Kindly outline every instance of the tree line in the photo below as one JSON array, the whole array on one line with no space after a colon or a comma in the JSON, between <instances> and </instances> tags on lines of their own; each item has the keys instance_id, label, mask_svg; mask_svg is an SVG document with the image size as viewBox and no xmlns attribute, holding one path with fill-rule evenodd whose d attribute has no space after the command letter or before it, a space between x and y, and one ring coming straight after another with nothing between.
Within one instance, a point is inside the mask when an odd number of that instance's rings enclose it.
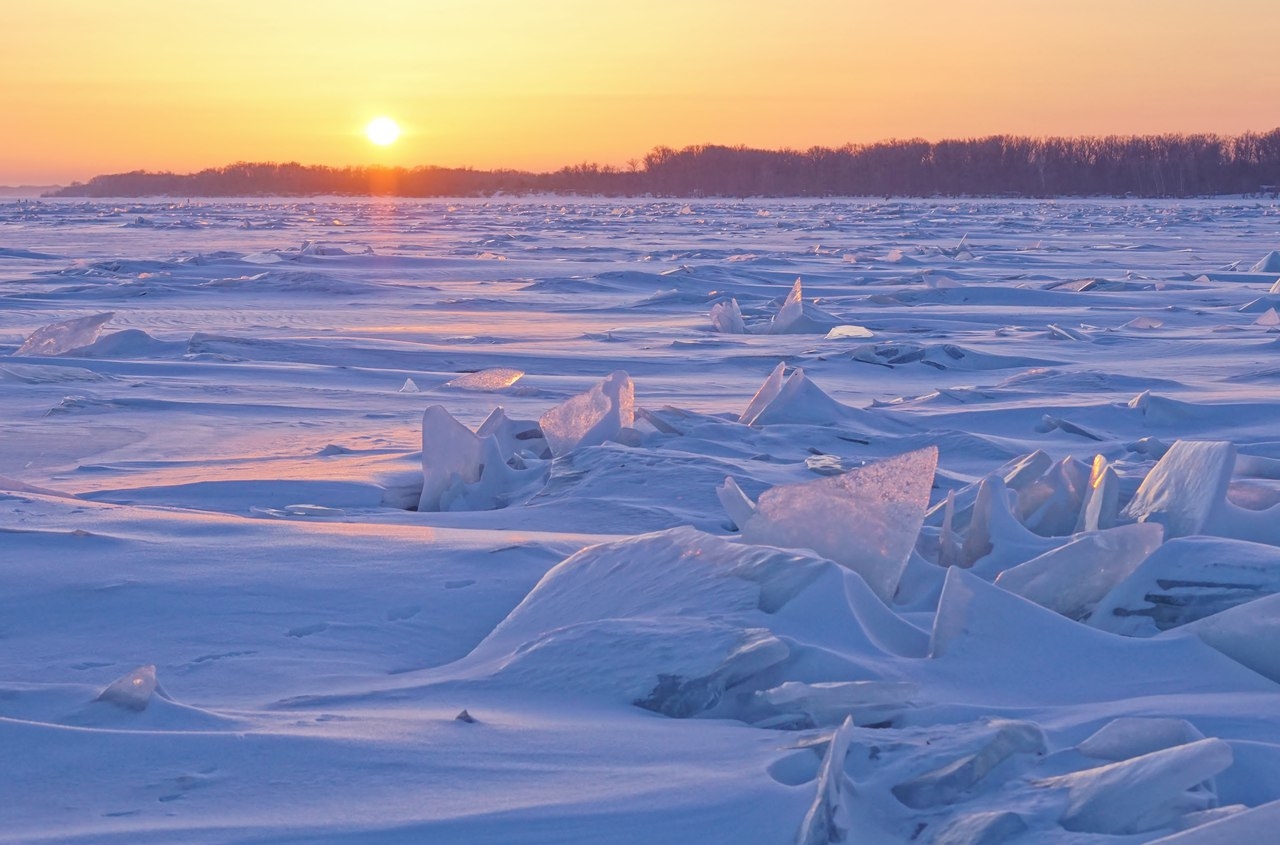
<instances>
[{"instance_id":1,"label":"tree line","mask_svg":"<svg viewBox=\"0 0 1280 845\"><path fill-rule=\"evenodd\" d=\"M1280 128L1265 133L1036 138L1002 135L960 140L894 140L835 148L764 150L742 146L694 145L678 150L661 145L623 167L583 163L548 172L435 167L336 167L242 162L189 174L138 171L96 176L53 192L51 196L92 197L133 196L378 195L410 197L485 196L504 194L558 193L615 196L681 196L686 197L811 196L1103 196L1186 197L1226 194L1275 194L1280 183Z\"/></svg>"}]
</instances>

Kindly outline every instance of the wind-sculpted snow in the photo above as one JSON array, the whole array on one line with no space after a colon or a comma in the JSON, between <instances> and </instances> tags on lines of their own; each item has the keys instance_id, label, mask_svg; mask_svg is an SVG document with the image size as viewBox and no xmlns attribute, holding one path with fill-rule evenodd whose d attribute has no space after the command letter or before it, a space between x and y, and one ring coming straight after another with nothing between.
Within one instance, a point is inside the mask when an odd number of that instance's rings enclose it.
<instances>
[{"instance_id":1,"label":"wind-sculpted snow","mask_svg":"<svg viewBox=\"0 0 1280 845\"><path fill-rule=\"evenodd\" d=\"M1274 836L1280 788L1280 494L1277 207L1273 201L707 201L494 198L451 202L308 200L7 202L0 212L0 746L12 763L0 777L0 842L151 842L908 843L939 845L1268 842Z\"/></svg>"}]
</instances>

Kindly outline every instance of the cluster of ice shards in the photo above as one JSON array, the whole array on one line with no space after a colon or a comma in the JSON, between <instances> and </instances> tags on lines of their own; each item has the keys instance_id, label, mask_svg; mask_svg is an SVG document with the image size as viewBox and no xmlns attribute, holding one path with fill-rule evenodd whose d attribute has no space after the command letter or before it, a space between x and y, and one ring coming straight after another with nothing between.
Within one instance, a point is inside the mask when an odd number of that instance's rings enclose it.
<instances>
[{"instance_id":1,"label":"cluster of ice shards","mask_svg":"<svg viewBox=\"0 0 1280 845\"><path fill-rule=\"evenodd\" d=\"M779 309L768 322L749 326L744 320L741 309L736 299L717 302L711 307L710 318L714 331L727 334L821 334L836 338L845 337L863 338L873 336L870 331L860 326L844 326L838 318L813 304L804 302L801 281L798 277Z\"/></svg>"},{"instance_id":2,"label":"cluster of ice shards","mask_svg":"<svg viewBox=\"0 0 1280 845\"><path fill-rule=\"evenodd\" d=\"M424 412L422 428L422 471L423 485L418 504L418 511L484 510L502 507L531 486L540 486L548 469L543 460L546 445L535 423L510 420L501 408L496 408L475 432L456 420L443 406L433 405Z\"/></svg>"}]
</instances>

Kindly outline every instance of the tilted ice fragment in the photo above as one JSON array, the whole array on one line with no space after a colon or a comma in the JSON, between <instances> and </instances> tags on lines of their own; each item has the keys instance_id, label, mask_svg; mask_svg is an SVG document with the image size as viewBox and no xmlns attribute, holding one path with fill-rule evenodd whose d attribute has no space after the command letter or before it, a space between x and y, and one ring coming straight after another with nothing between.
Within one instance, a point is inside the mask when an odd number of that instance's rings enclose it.
<instances>
[{"instance_id":1,"label":"tilted ice fragment","mask_svg":"<svg viewBox=\"0 0 1280 845\"><path fill-rule=\"evenodd\" d=\"M765 334L824 334L839 322L837 318L813 306L806 306L803 301L801 280L797 278L783 305L767 328Z\"/></svg>"},{"instance_id":2,"label":"tilted ice fragment","mask_svg":"<svg viewBox=\"0 0 1280 845\"><path fill-rule=\"evenodd\" d=\"M1097 455L1093 462L1080 510L1076 531L1092 531L1109 528L1115 525L1119 515L1119 489L1120 481L1118 475L1102 455Z\"/></svg>"},{"instance_id":3,"label":"tilted ice fragment","mask_svg":"<svg viewBox=\"0 0 1280 845\"><path fill-rule=\"evenodd\" d=\"M418 393L419 389L418 387L411 377L405 380L398 392L403 393Z\"/></svg>"},{"instance_id":4,"label":"tilted ice fragment","mask_svg":"<svg viewBox=\"0 0 1280 845\"><path fill-rule=\"evenodd\" d=\"M514 455L528 454L534 457L543 458L551 456L546 442L537 421L514 419L507 416L504 409L500 406L495 408L476 430L477 437L493 437L497 442L501 454L509 458Z\"/></svg>"},{"instance_id":5,"label":"tilted ice fragment","mask_svg":"<svg viewBox=\"0 0 1280 845\"><path fill-rule=\"evenodd\" d=\"M852 718L846 720L833 734L820 768L816 782L817 790L814 801L802 821L797 838L797 845L826 845L845 841L850 825L848 809L846 803L853 792L853 787L845 774L844 768L851 738L855 729Z\"/></svg>"},{"instance_id":6,"label":"tilted ice fragment","mask_svg":"<svg viewBox=\"0 0 1280 845\"><path fill-rule=\"evenodd\" d=\"M1224 503L1236 458L1234 444L1224 441L1177 441L1148 474L1124 512L1126 516L1140 522L1152 521L1165 525L1166 537L1173 538L1203 533L1215 509Z\"/></svg>"},{"instance_id":7,"label":"tilted ice fragment","mask_svg":"<svg viewBox=\"0 0 1280 845\"><path fill-rule=\"evenodd\" d=\"M1020 521L1035 533L1044 536L1059 536L1072 533L1079 518L1079 514L1088 480L1088 469L1080 462L1068 457L1054 464L1038 479L1018 493L1018 513Z\"/></svg>"},{"instance_id":8,"label":"tilted ice fragment","mask_svg":"<svg viewBox=\"0 0 1280 845\"><path fill-rule=\"evenodd\" d=\"M1045 780L1042 785L1068 789L1068 804L1059 822L1069 831L1118 835L1143 832L1164 827L1185 813L1208 805L1197 806L1186 792L1228 768L1233 760L1230 744L1218 739L1204 739L1103 766Z\"/></svg>"},{"instance_id":9,"label":"tilted ice fragment","mask_svg":"<svg viewBox=\"0 0 1280 845\"><path fill-rule=\"evenodd\" d=\"M622 429L634 427L634 386L628 374L619 370L611 374L587 391L571 398L544 413L540 420L540 426L552 454L558 457L578 447L598 445L616 437Z\"/></svg>"},{"instance_id":10,"label":"tilted ice fragment","mask_svg":"<svg viewBox=\"0 0 1280 845\"><path fill-rule=\"evenodd\" d=\"M1161 328L1164 324L1163 321L1157 318L1141 316L1128 321L1120 326L1124 328L1149 330Z\"/></svg>"},{"instance_id":11,"label":"tilted ice fragment","mask_svg":"<svg viewBox=\"0 0 1280 845\"><path fill-rule=\"evenodd\" d=\"M1280 313L1277 312L1276 308L1271 307L1254 321L1254 325L1265 327L1273 327L1280 326Z\"/></svg>"},{"instance_id":12,"label":"tilted ice fragment","mask_svg":"<svg viewBox=\"0 0 1280 845\"><path fill-rule=\"evenodd\" d=\"M895 786L891 790L896 798L906 806L915 809L923 809L956 802L967 792L972 789L997 766L1016 753L1039 754L1045 751L1045 739L1039 727L1029 722L1006 721L994 723L995 733L980 749Z\"/></svg>"},{"instance_id":13,"label":"tilted ice fragment","mask_svg":"<svg viewBox=\"0 0 1280 845\"><path fill-rule=\"evenodd\" d=\"M1038 557L1002 572L994 581L997 585L1072 619L1083 619L1113 587L1133 572L1163 541L1163 529L1161 525L1140 523L1115 527L1107 530L1077 536L1065 544Z\"/></svg>"},{"instance_id":14,"label":"tilted ice fragment","mask_svg":"<svg viewBox=\"0 0 1280 845\"><path fill-rule=\"evenodd\" d=\"M1213 648L1254 671L1280 684L1280 623L1280 594L1273 594L1237 606L1189 624L1186 629L1198 635L1200 639Z\"/></svg>"},{"instance_id":15,"label":"tilted ice fragment","mask_svg":"<svg viewBox=\"0 0 1280 845\"><path fill-rule=\"evenodd\" d=\"M467 427L455 419L442 405L432 405L424 411L422 433L422 466L424 485L419 504L419 511L438 511L448 504L450 491L479 480L484 458L482 441Z\"/></svg>"},{"instance_id":16,"label":"tilted ice fragment","mask_svg":"<svg viewBox=\"0 0 1280 845\"><path fill-rule=\"evenodd\" d=\"M1118 761L1140 756L1159 750L1193 742L1204 738L1203 734L1186 720L1171 718L1121 717L1113 720L1080 743L1077 748L1084 756L1112 761Z\"/></svg>"},{"instance_id":17,"label":"tilted ice fragment","mask_svg":"<svg viewBox=\"0 0 1280 845\"><path fill-rule=\"evenodd\" d=\"M77 348L92 344L97 338L103 326L114 317L114 311L62 321L47 325L34 331L12 355L17 356L56 356Z\"/></svg>"},{"instance_id":18,"label":"tilted ice fragment","mask_svg":"<svg viewBox=\"0 0 1280 845\"><path fill-rule=\"evenodd\" d=\"M1058 546L1060 541L1041 537L1028 530L1017 518L1012 510L1012 495L1001 478L993 475L985 478L979 483L977 495L971 511L969 526L960 550L960 565L974 568L989 578L994 578L997 573L1034 558Z\"/></svg>"},{"instance_id":19,"label":"tilted ice fragment","mask_svg":"<svg viewBox=\"0 0 1280 845\"><path fill-rule=\"evenodd\" d=\"M795 368L781 386L777 393L766 402L752 418L743 421L750 425L790 424L825 424L835 422L852 415L855 410L834 400L806 377L803 369Z\"/></svg>"},{"instance_id":20,"label":"tilted ice fragment","mask_svg":"<svg viewBox=\"0 0 1280 845\"><path fill-rule=\"evenodd\" d=\"M1280 273L1280 251L1273 250L1249 268L1249 273Z\"/></svg>"},{"instance_id":21,"label":"tilted ice fragment","mask_svg":"<svg viewBox=\"0 0 1280 845\"><path fill-rule=\"evenodd\" d=\"M1179 833L1149 841L1147 845L1242 845L1246 843L1261 843L1273 841L1280 826L1280 801L1273 801Z\"/></svg>"},{"instance_id":22,"label":"tilted ice fragment","mask_svg":"<svg viewBox=\"0 0 1280 845\"><path fill-rule=\"evenodd\" d=\"M778 395L783 385L785 376L785 363L779 363L767 377L739 417L739 422L748 425L754 424L756 419L760 414Z\"/></svg>"},{"instance_id":23,"label":"tilted ice fragment","mask_svg":"<svg viewBox=\"0 0 1280 845\"><path fill-rule=\"evenodd\" d=\"M760 496L755 511L742 527L743 539L751 543L792 548L808 548L859 573L883 601L891 604L897 585L921 527L937 464L937 447L930 447L875 462L837 476L771 488Z\"/></svg>"},{"instance_id":24,"label":"tilted ice fragment","mask_svg":"<svg viewBox=\"0 0 1280 845\"><path fill-rule=\"evenodd\" d=\"M1280 547L1224 538L1197 536L1170 540L1157 549L1129 576L1098 602L1087 624L1099 629L1129 636L1152 636L1160 631L1178 627L1280 591Z\"/></svg>"},{"instance_id":25,"label":"tilted ice fragment","mask_svg":"<svg viewBox=\"0 0 1280 845\"><path fill-rule=\"evenodd\" d=\"M732 298L727 302L718 302L713 304L710 313L710 317L714 331L722 333L735 334L746 334L746 328L737 299Z\"/></svg>"},{"instance_id":26,"label":"tilted ice fragment","mask_svg":"<svg viewBox=\"0 0 1280 845\"><path fill-rule=\"evenodd\" d=\"M930 845L999 845L1024 832L1029 828L1020 816L1013 812L1001 811L991 811L965 814L954 817L942 826L930 841Z\"/></svg>"},{"instance_id":27,"label":"tilted ice fragment","mask_svg":"<svg viewBox=\"0 0 1280 845\"><path fill-rule=\"evenodd\" d=\"M892 718L908 707L912 698L919 692L915 683L882 681L859 681L811 683L788 681L776 687L756 692L754 704L761 709L768 709L780 713L805 713L815 725L834 725L851 718L859 726L882 723Z\"/></svg>"},{"instance_id":28,"label":"tilted ice fragment","mask_svg":"<svg viewBox=\"0 0 1280 845\"><path fill-rule=\"evenodd\" d=\"M138 668L118 679L102 690L95 700L112 703L129 710L140 711L146 709L157 687L156 669L155 665L146 665Z\"/></svg>"},{"instance_id":29,"label":"tilted ice fragment","mask_svg":"<svg viewBox=\"0 0 1280 845\"><path fill-rule=\"evenodd\" d=\"M512 368L498 367L461 375L445 383L444 387L480 392L490 392L502 390L512 385L525 375L524 371Z\"/></svg>"},{"instance_id":30,"label":"tilted ice fragment","mask_svg":"<svg viewBox=\"0 0 1280 845\"><path fill-rule=\"evenodd\" d=\"M731 477L726 477L724 483L716 489L718 499L733 523L739 530L747 522L755 510L755 505Z\"/></svg>"}]
</instances>

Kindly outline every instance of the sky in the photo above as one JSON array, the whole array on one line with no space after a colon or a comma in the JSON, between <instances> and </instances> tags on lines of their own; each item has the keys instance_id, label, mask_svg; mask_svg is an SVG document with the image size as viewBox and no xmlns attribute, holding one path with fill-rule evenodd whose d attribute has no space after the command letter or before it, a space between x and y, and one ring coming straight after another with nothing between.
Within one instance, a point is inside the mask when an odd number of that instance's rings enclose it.
<instances>
[{"instance_id":1,"label":"sky","mask_svg":"<svg viewBox=\"0 0 1280 845\"><path fill-rule=\"evenodd\" d=\"M657 145L719 144L803 148L911 137L935 140L996 134L1075 135L1266 131L1280 126L1280 79L1274 39L1280 28L1280 1L1263 0L671 0L41 0L6 4L0 41L0 184L61 184L103 173L142 169L187 172L237 161L462 166L546 170L587 161L624 166ZM404 134L384 149L370 143L362 129L381 114L397 120Z\"/></svg>"}]
</instances>

